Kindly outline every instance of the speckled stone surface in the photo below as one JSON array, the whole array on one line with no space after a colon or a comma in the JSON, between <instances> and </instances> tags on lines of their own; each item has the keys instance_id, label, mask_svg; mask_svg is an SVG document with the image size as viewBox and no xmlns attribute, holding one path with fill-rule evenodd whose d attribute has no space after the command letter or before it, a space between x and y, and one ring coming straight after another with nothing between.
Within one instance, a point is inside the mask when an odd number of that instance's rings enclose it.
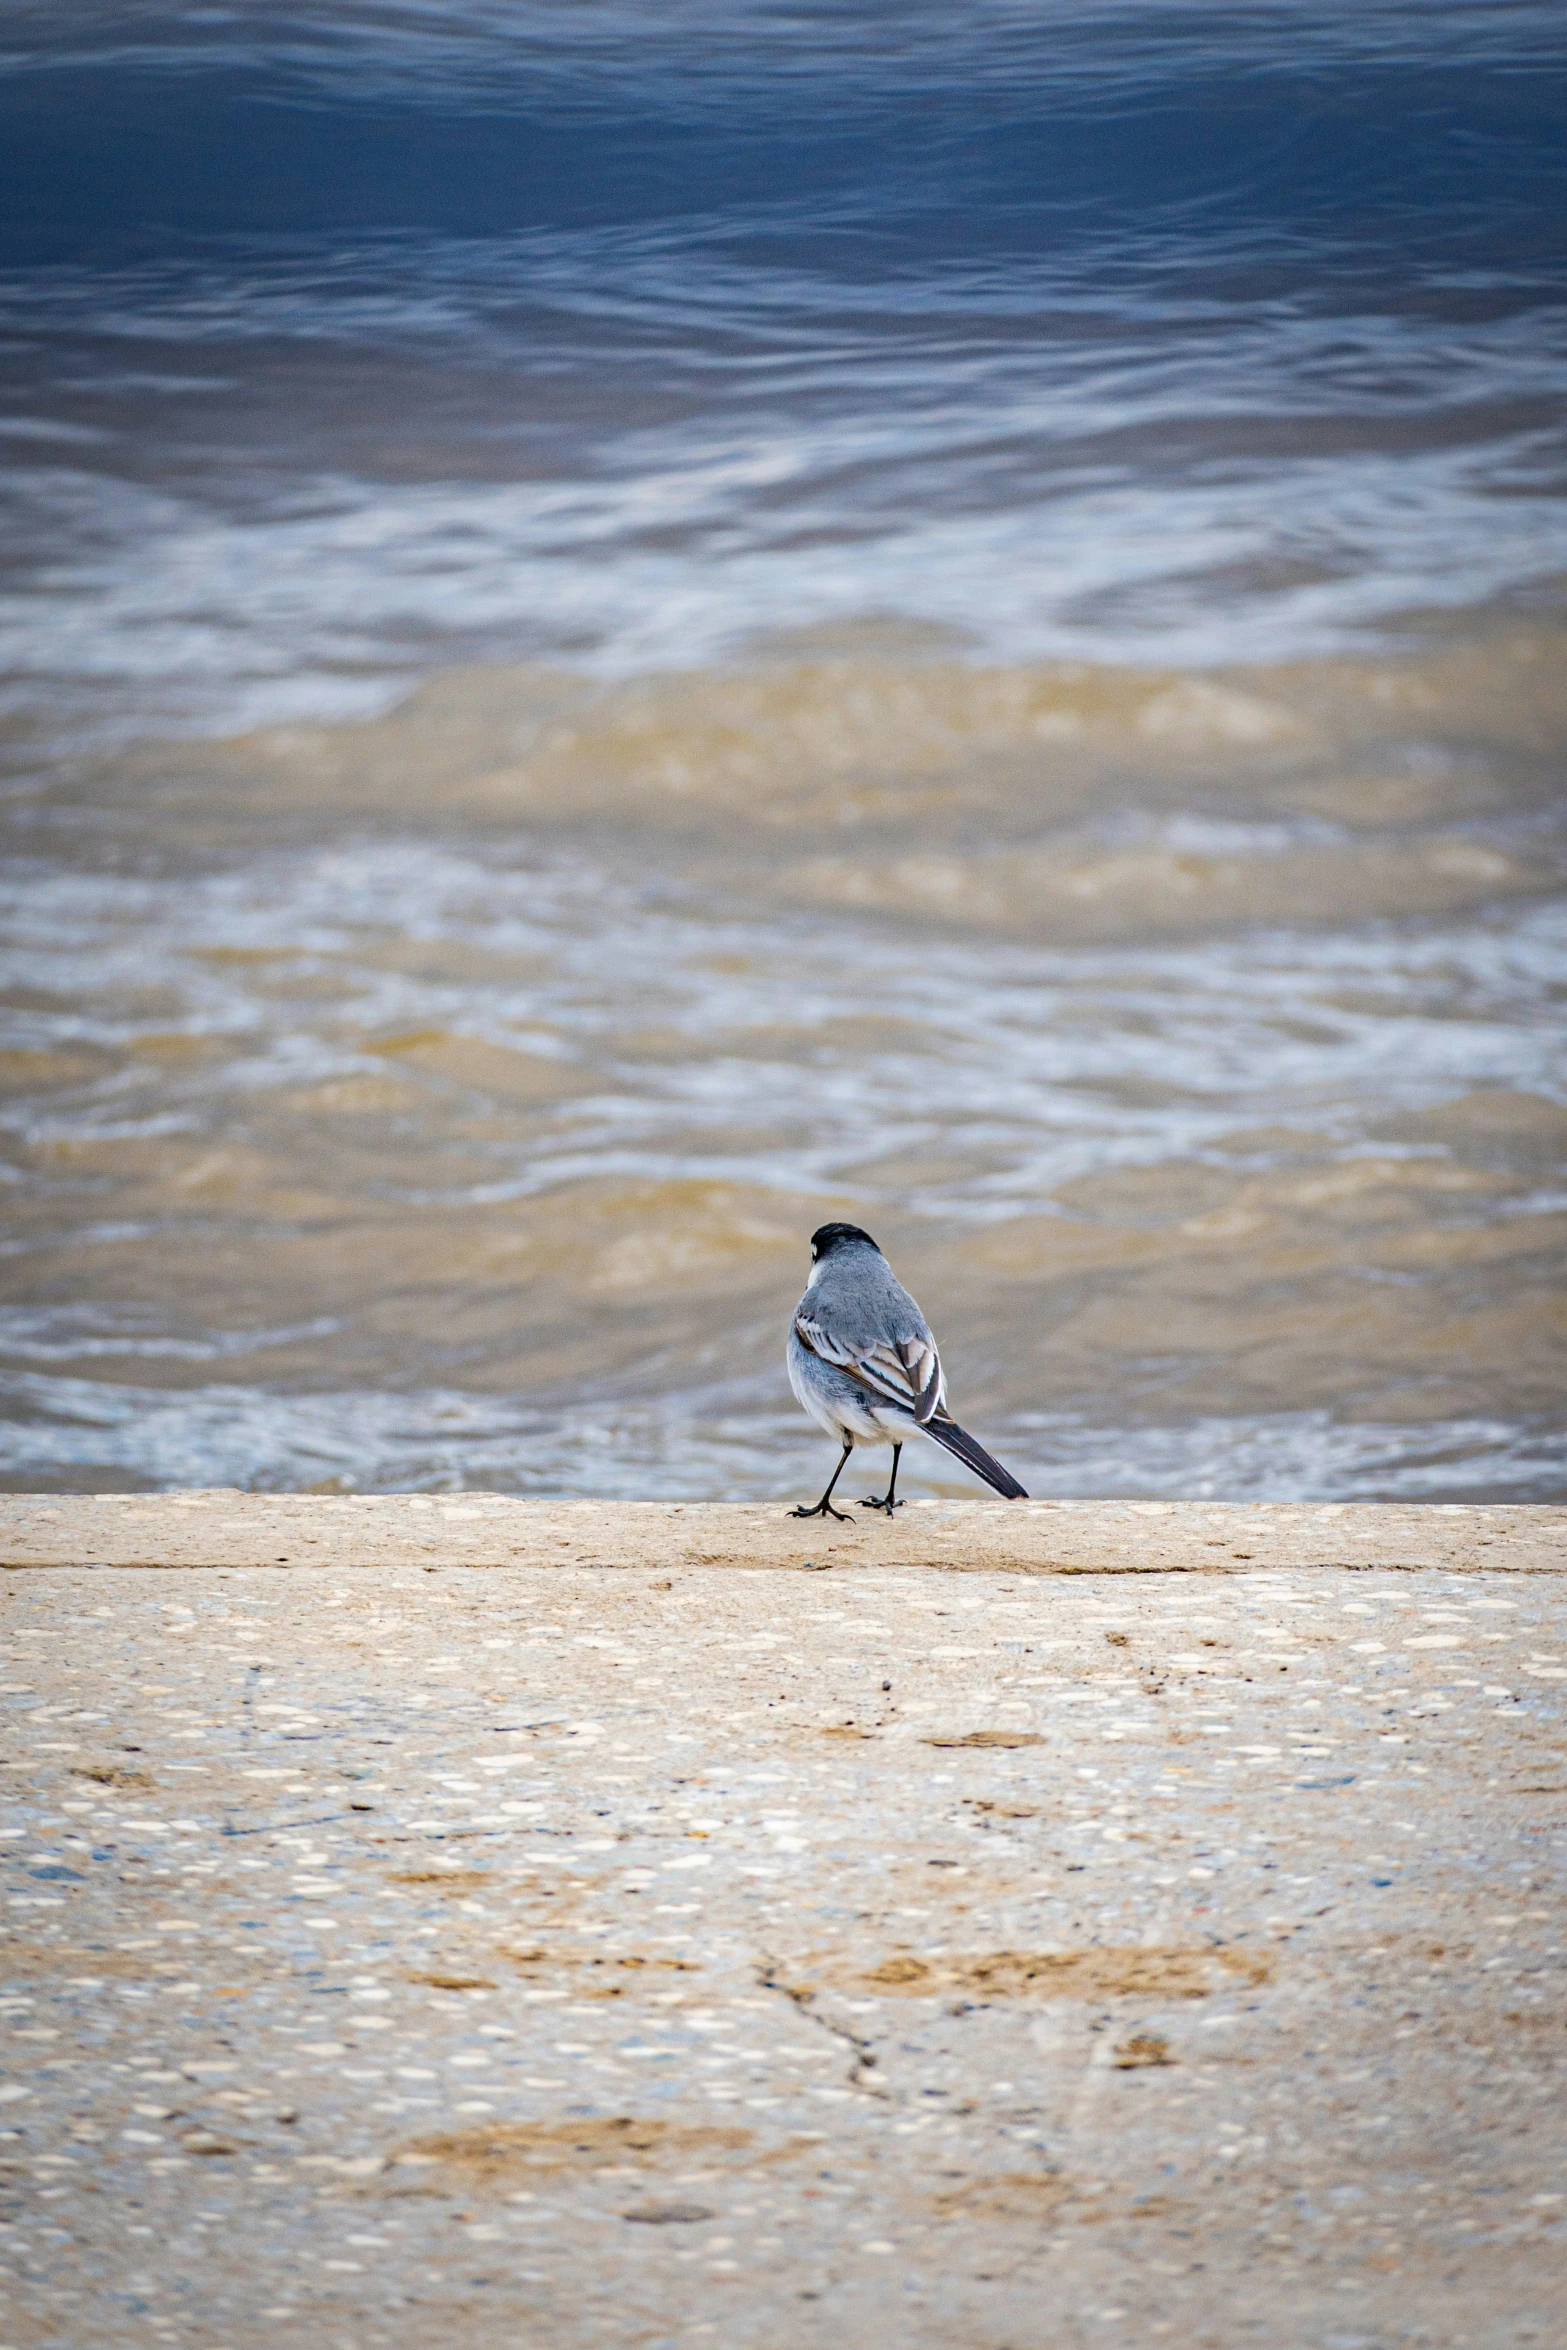
<instances>
[{"instance_id":1,"label":"speckled stone surface","mask_svg":"<svg viewBox=\"0 0 1567 2350\"><path fill-rule=\"evenodd\" d=\"M1104 2344L1381 2350L1558 2343L1566 2300L1560 1875L1567 1602L1556 1512L1340 1512L1339 1562L1291 1556L1285 1513L1236 1512L1216 1554L1212 1512L1074 1514L1069 1575L986 1561L986 1504L945 1564L909 1518L753 1568L690 1563L737 1538L694 1508L638 1539L558 1505L254 1503L137 1504L135 1548L172 1555L203 1513L209 1572L65 1564L5 1576L6 2081L0 2103L4 2346L525 2350L698 2343L769 2350L1054 2350ZM96 1526L95 1560L132 1505L10 1502L7 1555ZM273 1531L249 1511L284 1510L314 1564L235 1563ZM1115 1573L1141 1523L1175 1560L1224 1571ZM516 1559L494 1537L516 1509L536 1511ZM339 1539L353 1509L384 1513L377 1541Z\"/></svg>"},{"instance_id":2,"label":"speckled stone surface","mask_svg":"<svg viewBox=\"0 0 1567 2350\"><path fill-rule=\"evenodd\" d=\"M797 1520L776 1505L538 1501L480 1494L381 1496L248 1495L221 1489L173 1495L0 1496L0 1566L79 1564L182 1566L422 1563L432 1553L465 1564L788 1567L879 1562L1018 1573L1204 1571L1243 1566L1560 1568L1567 1564L1567 1508L1539 1506L1246 1505L1161 1502L913 1501L890 1522L861 1509L845 1523Z\"/></svg>"}]
</instances>

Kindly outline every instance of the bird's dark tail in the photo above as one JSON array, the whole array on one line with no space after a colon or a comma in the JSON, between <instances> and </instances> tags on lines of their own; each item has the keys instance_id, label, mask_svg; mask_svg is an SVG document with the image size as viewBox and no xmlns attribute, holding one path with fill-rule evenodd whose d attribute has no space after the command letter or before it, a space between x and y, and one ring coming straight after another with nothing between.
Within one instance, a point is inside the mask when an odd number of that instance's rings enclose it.
<instances>
[{"instance_id":1,"label":"bird's dark tail","mask_svg":"<svg viewBox=\"0 0 1567 2350\"><path fill-rule=\"evenodd\" d=\"M1029 1498L1022 1485L981 1447L976 1440L954 1421L946 1417L936 1417L924 1423L922 1432L939 1443L1005 1498Z\"/></svg>"}]
</instances>

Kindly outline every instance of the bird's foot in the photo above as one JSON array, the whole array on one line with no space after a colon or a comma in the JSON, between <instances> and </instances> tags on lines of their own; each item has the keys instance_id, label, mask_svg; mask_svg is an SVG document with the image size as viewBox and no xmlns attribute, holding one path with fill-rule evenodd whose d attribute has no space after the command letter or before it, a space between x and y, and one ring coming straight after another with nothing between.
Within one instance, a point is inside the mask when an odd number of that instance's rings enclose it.
<instances>
[{"instance_id":1,"label":"bird's foot","mask_svg":"<svg viewBox=\"0 0 1567 2350\"><path fill-rule=\"evenodd\" d=\"M871 1509L885 1512L889 1515L898 1508L905 1506L903 1499L892 1499L884 1497L864 1497L860 1506Z\"/></svg>"},{"instance_id":2,"label":"bird's foot","mask_svg":"<svg viewBox=\"0 0 1567 2350\"><path fill-rule=\"evenodd\" d=\"M824 1515L838 1522L852 1522L850 1514L835 1508L828 1502L824 1500L810 1507L798 1506L787 1514L796 1519L809 1519Z\"/></svg>"}]
</instances>

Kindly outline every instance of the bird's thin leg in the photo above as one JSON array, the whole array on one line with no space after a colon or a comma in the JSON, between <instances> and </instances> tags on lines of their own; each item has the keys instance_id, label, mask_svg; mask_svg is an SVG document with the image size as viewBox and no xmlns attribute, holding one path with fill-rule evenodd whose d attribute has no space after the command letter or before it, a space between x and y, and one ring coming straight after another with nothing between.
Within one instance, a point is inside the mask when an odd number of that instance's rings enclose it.
<instances>
[{"instance_id":1,"label":"bird's thin leg","mask_svg":"<svg viewBox=\"0 0 1567 2350\"><path fill-rule=\"evenodd\" d=\"M895 1499L895 1487L902 1447L901 1442L894 1445L892 1467L887 1494L883 1497L865 1497L863 1506L889 1513L904 1504Z\"/></svg>"},{"instance_id":2,"label":"bird's thin leg","mask_svg":"<svg viewBox=\"0 0 1567 2350\"><path fill-rule=\"evenodd\" d=\"M830 1497L853 1448L852 1437L845 1440L840 1460L823 1495L817 1504L809 1508L800 1506L789 1514L797 1518L806 1519L824 1514L841 1522L851 1522L846 1512L839 1511L831 1507Z\"/></svg>"}]
</instances>

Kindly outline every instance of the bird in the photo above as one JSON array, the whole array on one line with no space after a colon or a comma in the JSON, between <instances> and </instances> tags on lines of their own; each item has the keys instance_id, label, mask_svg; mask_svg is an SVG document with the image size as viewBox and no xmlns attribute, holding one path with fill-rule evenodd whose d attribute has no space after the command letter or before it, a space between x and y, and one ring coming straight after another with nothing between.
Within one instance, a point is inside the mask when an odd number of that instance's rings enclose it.
<instances>
[{"instance_id":1,"label":"bird","mask_svg":"<svg viewBox=\"0 0 1567 2350\"><path fill-rule=\"evenodd\" d=\"M855 1445L893 1445L893 1461L886 1495L864 1498L862 1506L889 1513L904 1505L895 1496L903 1441L913 1432L930 1436L1006 1498L1028 1498L1023 1486L950 1416L945 1407L945 1382L933 1335L915 1299L901 1286L877 1243L861 1227L830 1221L811 1237L812 1269L807 1287L792 1317L787 1346L788 1375L795 1396L810 1417L841 1442L842 1455L819 1502L790 1512L799 1519L826 1516L847 1523L847 1512L832 1507L832 1493Z\"/></svg>"}]
</instances>

